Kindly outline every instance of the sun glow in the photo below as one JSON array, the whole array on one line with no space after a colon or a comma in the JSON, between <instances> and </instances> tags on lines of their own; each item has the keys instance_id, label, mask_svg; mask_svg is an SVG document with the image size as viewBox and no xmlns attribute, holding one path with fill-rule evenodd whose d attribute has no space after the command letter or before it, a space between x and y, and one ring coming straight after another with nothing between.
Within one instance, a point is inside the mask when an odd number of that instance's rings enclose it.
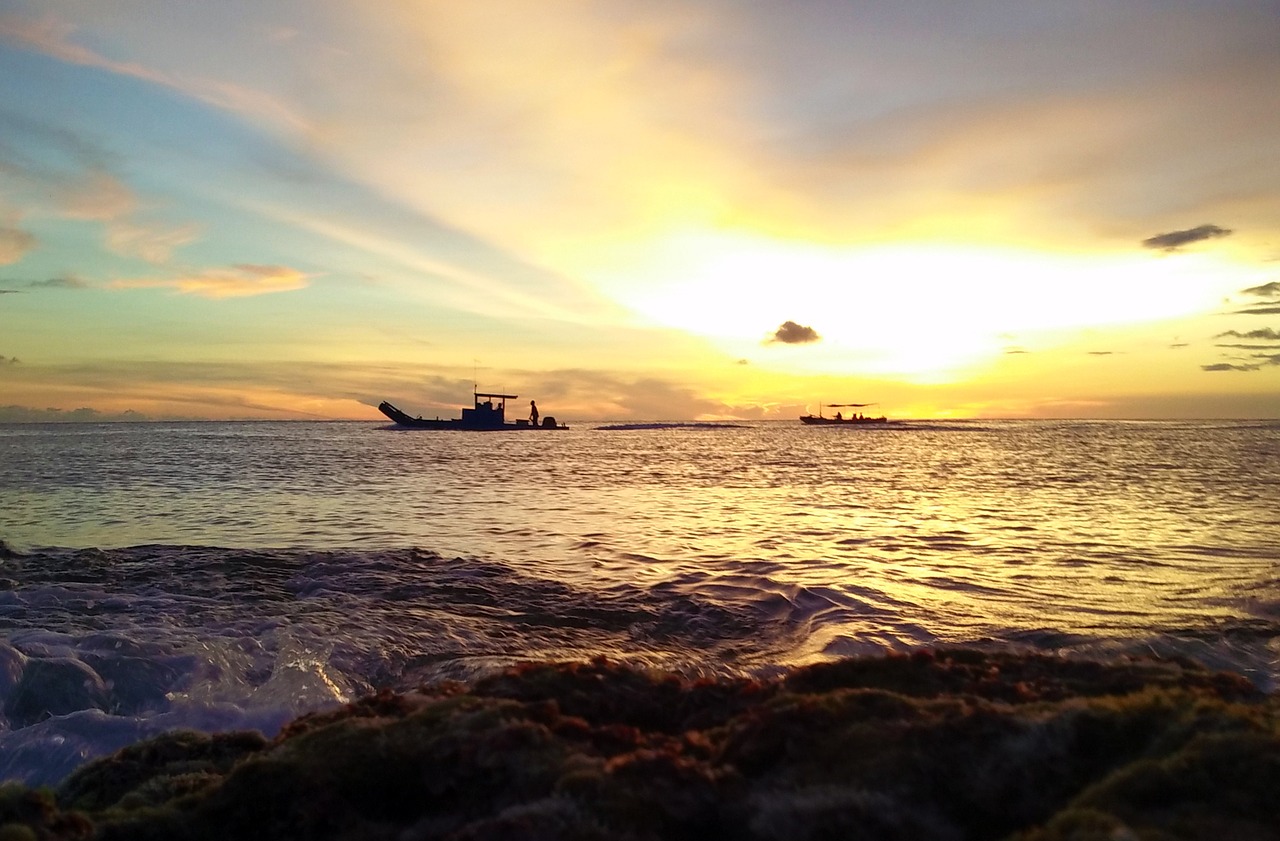
<instances>
[{"instance_id":1,"label":"sun glow","mask_svg":"<svg viewBox=\"0 0 1280 841\"><path fill-rule=\"evenodd\" d=\"M737 355L769 344L780 357L803 357L803 368L814 371L856 370L869 375L897 376L922 381L943 381L994 359L1014 346L1047 343L1085 330L1148 323L1213 311L1230 292L1240 288L1243 272L1220 259L1194 254L1157 255L1147 254L1076 255L1043 251L970 247L939 243L894 244L840 249L719 234L675 237L594 273L600 287L649 321L706 336ZM814 328L821 338L812 344L785 346L768 342L773 331L786 319Z\"/></svg>"}]
</instances>

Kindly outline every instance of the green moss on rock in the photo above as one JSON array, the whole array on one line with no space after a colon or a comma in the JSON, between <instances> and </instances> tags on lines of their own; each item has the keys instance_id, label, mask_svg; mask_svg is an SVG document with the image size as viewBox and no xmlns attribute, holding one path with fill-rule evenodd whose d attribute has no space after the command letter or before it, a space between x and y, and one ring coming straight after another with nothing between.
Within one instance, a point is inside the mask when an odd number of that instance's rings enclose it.
<instances>
[{"instance_id":1,"label":"green moss on rock","mask_svg":"<svg viewBox=\"0 0 1280 841\"><path fill-rule=\"evenodd\" d=\"M1189 663L1147 660L1106 663L956 650L848 661L799 669L777 680L692 681L606 662L524 665L464 687L453 683L409 693L383 692L337 710L301 717L270 742L248 734L172 734L127 748L72 775L53 797L9 786L0 800L0 825L41 838L154 839L573 839L960 839L1278 838L1275 792L1280 790L1280 717L1277 702L1235 677L1212 673Z\"/></svg>"}]
</instances>

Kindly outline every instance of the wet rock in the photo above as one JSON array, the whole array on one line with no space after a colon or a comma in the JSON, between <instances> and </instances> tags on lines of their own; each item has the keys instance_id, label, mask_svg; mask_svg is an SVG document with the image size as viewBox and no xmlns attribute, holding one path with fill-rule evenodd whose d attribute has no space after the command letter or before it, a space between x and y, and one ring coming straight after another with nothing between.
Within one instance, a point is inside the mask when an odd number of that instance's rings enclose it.
<instances>
[{"instance_id":1,"label":"wet rock","mask_svg":"<svg viewBox=\"0 0 1280 841\"><path fill-rule=\"evenodd\" d=\"M169 703L167 694L183 677L182 673L171 665L144 657L104 655L90 652L82 655L85 662L99 674L108 690L109 705L107 709L114 714L135 715L141 712L166 709Z\"/></svg>"},{"instance_id":2,"label":"wet rock","mask_svg":"<svg viewBox=\"0 0 1280 841\"><path fill-rule=\"evenodd\" d=\"M49 717L87 709L108 710L110 703L108 689L101 677L87 664L74 658L61 657L45 659L32 659L28 661L20 679L5 702L5 713L13 727L25 727Z\"/></svg>"},{"instance_id":3,"label":"wet rock","mask_svg":"<svg viewBox=\"0 0 1280 841\"><path fill-rule=\"evenodd\" d=\"M4 703L2 699L8 698L20 681L28 660L27 656L20 652L6 641L0 640L0 704Z\"/></svg>"}]
</instances>

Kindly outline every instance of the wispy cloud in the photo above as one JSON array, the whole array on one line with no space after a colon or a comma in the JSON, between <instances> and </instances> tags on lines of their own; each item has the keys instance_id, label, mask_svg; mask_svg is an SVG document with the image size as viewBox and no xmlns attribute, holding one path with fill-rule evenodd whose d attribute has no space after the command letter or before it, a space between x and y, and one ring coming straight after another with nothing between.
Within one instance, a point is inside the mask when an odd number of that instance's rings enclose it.
<instances>
[{"instance_id":1,"label":"wispy cloud","mask_svg":"<svg viewBox=\"0 0 1280 841\"><path fill-rule=\"evenodd\" d=\"M43 53L64 62L98 69L161 86L221 109L256 119L273 126L295 132L308 130L308 123L299 114L274 97L261 91L219 80L170 74L138 63L113 60L73 41L74 28L52 16L30 19L10 14L0 16L0 41Z\"/></svg>"},{"instance_id":2,"label":"wispy cloud","mask_svg":"<svg viewBox=\"0 0 1280 841\"><path fill-rule=\"evenodd\" d=\"M213 299L253 296L300 290L309 285L310 276L292 268L270 265L239 264L228 268L211 270L165 279L129 279L112 281L108 286L114 289L168 288L184 294Z\"/></svg>"},{"instance_id":3,"label":"wispy cloud","mask_svg":"<svg viewBox=\"0 0 1280 841\"><path fill-rule=\"evenodd\" d=\"M64 215L73 219L99 221L110 221L124 218L135 212L139 203L135 194L124 182L107 172L99 170L90 173L83 179L64 186L59 204Z\"/></svg>"},{"instance_id":4,"label":"wispy cloud","mask_svg":"<svg viewBox=\"0 0 1280 841\"><path fill-rule=\"evenodd\" d=\"M1258 371L1265 367L1280 366L1280 346L1246 346L1220 345L1220 347L1232 350L1245 350L1260 351L1237 356L1230 361L1210 364L1201 366L1203 371L1216 372L1232 371L1253 372Z\"/></svg>"},{"instance_id":5,"label":"wispy cloud","mask_svg":"<svg viewBox=\"0 0 1280 841\"><path fill-rule=\"evenodd\" d=\"M1280 282L1274 281L1241 290L1243 294L1251 297L1263 299L1261 302L1249 304L1242 309L1236 311L1236 314L1247 315L1275 315L1280 314Z\"/></svg>"},{"instance_id":6,"label":"wispy cloud","mask_svg":"<svg viewBox=\"0 0 1280 841\"><path fill-rule=\"evenodd\" d=\"M1202 241L1224 237L1233 233L1230 229L1226 229L1213 224L1203 224L1193 228L1173 231L1152 236L1143 240L1142 244L1145 248L1169 251L1175 251L1187 245Z\"/></svg>"},{"instance_id":7,"label":"wispy cloud","mask_svg":"<svg viewBox=\"0 0 1280 841\"><path fill-rule=\"evenodd\" d=\"M275 222L285 223L406 269L421 278L429 278L438 300L461 308L474 307L479 301L487 313L498 311L523 315L536 314L556 319L587 320L609 317L611 306L569 278L521 261L518 256L445 226L433 218L412 214L406 217L396 207L364 206L369 218L343 220L320 212L269 204L251 204L247 207Z\"/></svg>"},{"instance_id":8,"label":"wispy cloud","mask_svg":"<svg viewBox=\"0 0 1280 841\"><path fill-rule=\"evenodd\" d=\"M1261 285L1244 289L1241 294L1267 298L1280 298L1280 282L1276 281L1272 281Z\"/></svg>"},{"instance_id":9,"label":"wispy cloud","mask_svg":"<svg viewBox=\"0 0 1280 841\"><path fill-rule=\"evenodd\" d=\"M115 175L101 169L93 169L83 178L63 183L58 202L58 210L69 219L103 222L105 226L105 243L109 250L122 256L137 257L154 264L163 264L169 260L174 250L197 239L200 227L193 224L179 225L150 223L137 220L138 212L142 204L135 192Z\"/></svg>"},{"instance_id":10,"label":"wispy cloud","mask_svg":"<svg viewBox=\"0 0 1280 841\"><path fill-rule=\"evenodd\" d=\"M1232 329L1215 334L1213 338L1217 340L1231 338L1244 341L1232 343L1217 343L1217 347L1226 351L1234 351L1229 356L1230 361L1202 365L1202 370L1213 372L1235 371L1254 372L1266 367L1280 365L1280 331L1269 327L1244 330ZM1251 297L1265 299L1263 303L1250 305L1234 313L1238 315L1269 315L1280 314L1280 283L1274 281L1244 289L1240 293Z\"/></svg>"},{"instance_id":11,"label":"wispy cloud","mask_svg":"<svg viewBox=\"0 0 1280 841\"><path fill-rule=\"evenodd\" d=\"M298 416L312 398L343 399L366 405L372 418L376 404L392 395L399 406L414 413L452 415L468 400L474 382L470 370L464 375L450 368L426 363L411 367L309 361L194 362L162 362L146 360L101 360L73 365L44 367L27 373L68 386L82 384L121 398L113 404L121 410L132 406L154 417L206 416L212 412L215 416ZM668 420L763 416L760 406L737 405L706 397L700 390L661 377L639 377L629 372L569 368L546 370L505 370L504 378L522 383L520 393L535 397L543 413L561 418ZM22 406L0 407L0 421L71 418L71 410L54 415ZM83 410L77 416L87 420L89 410ZM191 412L182 412L183 404L192 406Z\"/></svg>"},{"instance_id":12,"label":"wispy cloud","mask_svg":"<svg viewBox=\"0 0 1280 841\"><path fill-rule=\"evenodd\" d=\"M1209 372L1224 372L1228 371L1255 372L1265 367L1280 366L1280 354L1259 357L1260 362L1216 363L1201 366L1202 370Z\"/></svg>"},{"instance_id":13,"label":"wispy cloud","mask_svg":"<svg viewBox=\"0 0 1280 841\"><path fill-rule=\"evenodd\" d=\"M16 405L0 406L0 422L17 423L81 423L139 421L149 420L146 416L134 411L117 412L102 412L89 408L82 408L71 410L63 410L54 408L36 409Z\"/></svg>"},{"instance_id":14,"label":"wispy cloud","mask_svg":"<svg viewBox=\"0 0 1280 841\"><path fill-rule=\"evenodd\" d=\"M56 277L38 281L33 281L28 284L29 287L36 288L75 289L86 289L93 286L83 279L73 275Z\"/></svg>"},{"instance_id":15,"label":"wispy cloud","mask_svg":"<svg viewBox=\"0 0 1280 841\"><path fill-rule=\"evenodd\" d=\"M26 213L103 225L105 248L117 255L142 259L153 264L165 264L177 248L197 240L201 228L197 224L161 223L144 217L158 209L158 202L144 200L128 183L112 171L119 163L115 156L83 136L0 111L0 177L5 178ZM19 262L39 244L34 235L10 225L0 225L0 265ZM19 151L19 147L40 150L40 155Z\"/></svg>"},{"instance_id":16,"label":"wispy cloud","mask_svg":"<svg viewBox=\"0 0 1280 841\"><path fill-rule=\"evenodd\" d=\"M173 226L138 224L131 222L116 222L108 227L106 239L108 248L122 256L135 256L154 264L164 264L169 260L174 250L195 241L198 237L200 227L193 224Z\"/></svg>"},{"instance_id":17,"label":"wispy cloud","mask_svg":"<svg viewBox=\"0 0 1280 841\"><path fill-rule=\"evenodd\" d=\"M812 326L803 326L789 319L779 326L767 343L799 344L811 343L819 341L821 337Z\"/></svg>"},{"instance_id":18,"label":"wispy cloud","mask_svg":"<svg viewBox=\"0 0 1280 841\"><path fill-rule=\"evenodd\" d=\"M18 262L36 245L36 239L32 234L16 228L6 227L0 227L0 265L6 265Z\"/></svg>"},{"instance_id":19,"label":"wispy cloud","mask_svg":"<svg viewBox=\"0 0 1280 841\"><path fill-rule=\"evenodd\" d=\"M1252 339L1272 341L1280 341L1280 331L1269 328L1263 328L1244 332L1234 330L1230 330L1216 335L1214 339L1230 337L1245 339Z\"/></svg>"}]
</instances>

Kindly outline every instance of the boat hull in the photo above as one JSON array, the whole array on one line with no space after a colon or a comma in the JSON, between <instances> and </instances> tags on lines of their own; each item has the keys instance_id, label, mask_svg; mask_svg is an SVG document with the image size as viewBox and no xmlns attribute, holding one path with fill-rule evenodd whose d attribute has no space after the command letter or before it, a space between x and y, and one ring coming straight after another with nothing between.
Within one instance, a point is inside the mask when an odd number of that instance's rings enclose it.
<instances>
[{"instance_id":1,"label":"boat hull","mask_svg":"<svg viewBox=\"0 0 1280 841\"><path fill-rule=\"evenodd\" d=\"M555 425L554 419L548 418L550 425L535 425L525 422L474 423L464 419L426 419L409 415L388 402L384 401L377 406L381 412L398 426L406 428L469 431L512 431L561 430L568 429L567 425Z\"/></svg>"},{"instance_id":2,"label":"boat hull","mask_svg":"<svg viewBox=\"0 0 1280 841\"><path fill-rule=\"evenodd\" d=\"M799 418L801 422L807 425L859 426L886 424L888 419L884 416L873 418L851 418L843 419L829 418L818 416L806 415Z\"/></svg>"}]
</instances>

